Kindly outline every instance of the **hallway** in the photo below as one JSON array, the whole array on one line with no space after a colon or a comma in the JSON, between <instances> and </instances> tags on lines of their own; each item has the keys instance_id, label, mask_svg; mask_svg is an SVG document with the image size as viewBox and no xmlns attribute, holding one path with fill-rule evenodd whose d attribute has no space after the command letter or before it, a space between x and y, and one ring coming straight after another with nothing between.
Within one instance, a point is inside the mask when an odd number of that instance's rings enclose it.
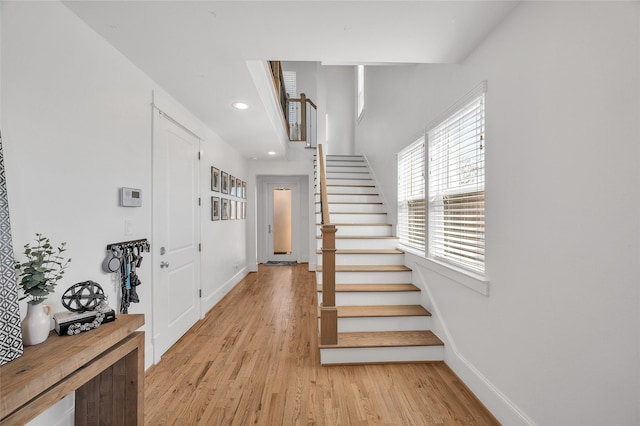
<instances>
[{"instance_id":1,"label":"hallway","mask_svg":"<svg viewBox=\"0 0 640 426\"><path fill-rule=\"evenodd\" d=\"M147 371L145 387L145 423L151 425L167 424L238 425L365 425L498 424L495 420L451 371L441 363L342 366L320 367L318 357L316 284L314 274L307 271L308 265L303 264L293 267L259 265L259 272L250 274L166 353L161 362Z\"/></svg>"}]
</instances>

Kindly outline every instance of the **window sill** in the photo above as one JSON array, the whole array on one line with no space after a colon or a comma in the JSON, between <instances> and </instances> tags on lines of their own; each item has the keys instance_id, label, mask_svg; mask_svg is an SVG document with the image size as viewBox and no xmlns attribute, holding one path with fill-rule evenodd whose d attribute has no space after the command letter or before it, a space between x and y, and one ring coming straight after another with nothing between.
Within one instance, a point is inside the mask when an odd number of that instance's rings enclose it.
<instances>
[{"instance_id":1,"label":"window sill","mask_svg":"<svg viewBox=\"0 0 640 426\"><path fill-rule=\"evenodd\" d=\"M401 247L405 252L405 254L417 258L414 262L427 269L466 287L479 293L485 296L489 296L489 280L485 277L478 274L455 267L446 263L424 257L424 255L418 253L414 250L409 249L406 247Z\"/></svg>"}]
</instances>

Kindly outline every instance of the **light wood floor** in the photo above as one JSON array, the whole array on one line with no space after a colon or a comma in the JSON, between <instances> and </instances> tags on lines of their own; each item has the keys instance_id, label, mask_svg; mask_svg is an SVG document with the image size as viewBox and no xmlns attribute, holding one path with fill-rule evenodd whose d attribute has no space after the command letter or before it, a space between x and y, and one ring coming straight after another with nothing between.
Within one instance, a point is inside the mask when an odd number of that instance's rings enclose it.
<instances>
[{"instance_id":1,"label":"light wood floor","mask_svg":"<svg viewBox=\"0 0 640 426\"><path fill-rule=\"evenodd\" d=\"M261 265L258 272L250 274L163 356L162 361L148 370L145 383L145 423L149 425L328 425L427 425L446 424L489 425L499 424L444 363L344 366L319 367L316 284L314 274L306 271L307 265L291 267Z\"/></svg>"}]
</instances>

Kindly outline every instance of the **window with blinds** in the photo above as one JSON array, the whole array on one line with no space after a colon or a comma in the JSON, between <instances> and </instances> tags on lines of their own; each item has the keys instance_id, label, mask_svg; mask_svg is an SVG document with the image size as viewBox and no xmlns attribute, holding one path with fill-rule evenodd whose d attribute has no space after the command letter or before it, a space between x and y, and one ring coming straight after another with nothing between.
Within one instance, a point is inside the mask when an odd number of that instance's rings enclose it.
<instances>
[{"instance_id":1,"label":"window with blinds","mask_svg":"<svg viewBox=\"0 0 640 426\"><path fill-rule=\"evenodd\" d=\"M364 73L364 65L358 65L357 68L357 116L358 120L361 117L364 110L364 104L365 100L364 98L365 94L364 79L365 78Z\"/></svg>"},{"instance_id":2,"label":"window with blinds","mask_svg":"<svg viewBox=\"0 0 640 426\"><path fill-rule=\"evenodd\" d=\"M283 71L283 75L285 90L290 98L297 98L297 75L296 71ZM297 119L299 107L299 102L293 102L289 104L289 123L292 124L297 122Z\"/></svg>"},{"instance_id":3,"label":"window with blinds","mask_svg":"<svg viewBox=\"0 0 640 426\"><path fill-rule=\"evenodd\" d=\"M425 173L425 147L424 138L420 138L398 154L398 234L401 244L415 249L424 253L425 249Z\"/></svg>"},{"instance_id":4,"label":"window with blinds","mask_svg":"<svg viewBox=\"0 0 640 426\"><path fill-rule=\"evenodd\" d=\"M484 273L485 261L485 128L484 91L427 132L428 144L428 256L476 272Z\"/></svg>"}]
</instances>

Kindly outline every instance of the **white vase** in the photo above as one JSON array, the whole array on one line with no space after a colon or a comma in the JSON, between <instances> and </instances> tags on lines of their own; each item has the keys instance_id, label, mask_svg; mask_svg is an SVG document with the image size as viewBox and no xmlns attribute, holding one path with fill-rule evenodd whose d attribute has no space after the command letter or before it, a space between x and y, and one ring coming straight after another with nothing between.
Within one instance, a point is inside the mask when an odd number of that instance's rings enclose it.
<instances>
[{"instance_id":1,"label":"white vase","mask_svg":"<svg viewBox=\"0 0 640 426\"><path fill-rule=\"evenodd\" d=\"M33 304L29 302L26 316L22 322L22 331L23 343L25 346L36 345L45 341L49 335L50 329L50 322L51 306L42 304Z\"/></svg>"}]
</instances>

